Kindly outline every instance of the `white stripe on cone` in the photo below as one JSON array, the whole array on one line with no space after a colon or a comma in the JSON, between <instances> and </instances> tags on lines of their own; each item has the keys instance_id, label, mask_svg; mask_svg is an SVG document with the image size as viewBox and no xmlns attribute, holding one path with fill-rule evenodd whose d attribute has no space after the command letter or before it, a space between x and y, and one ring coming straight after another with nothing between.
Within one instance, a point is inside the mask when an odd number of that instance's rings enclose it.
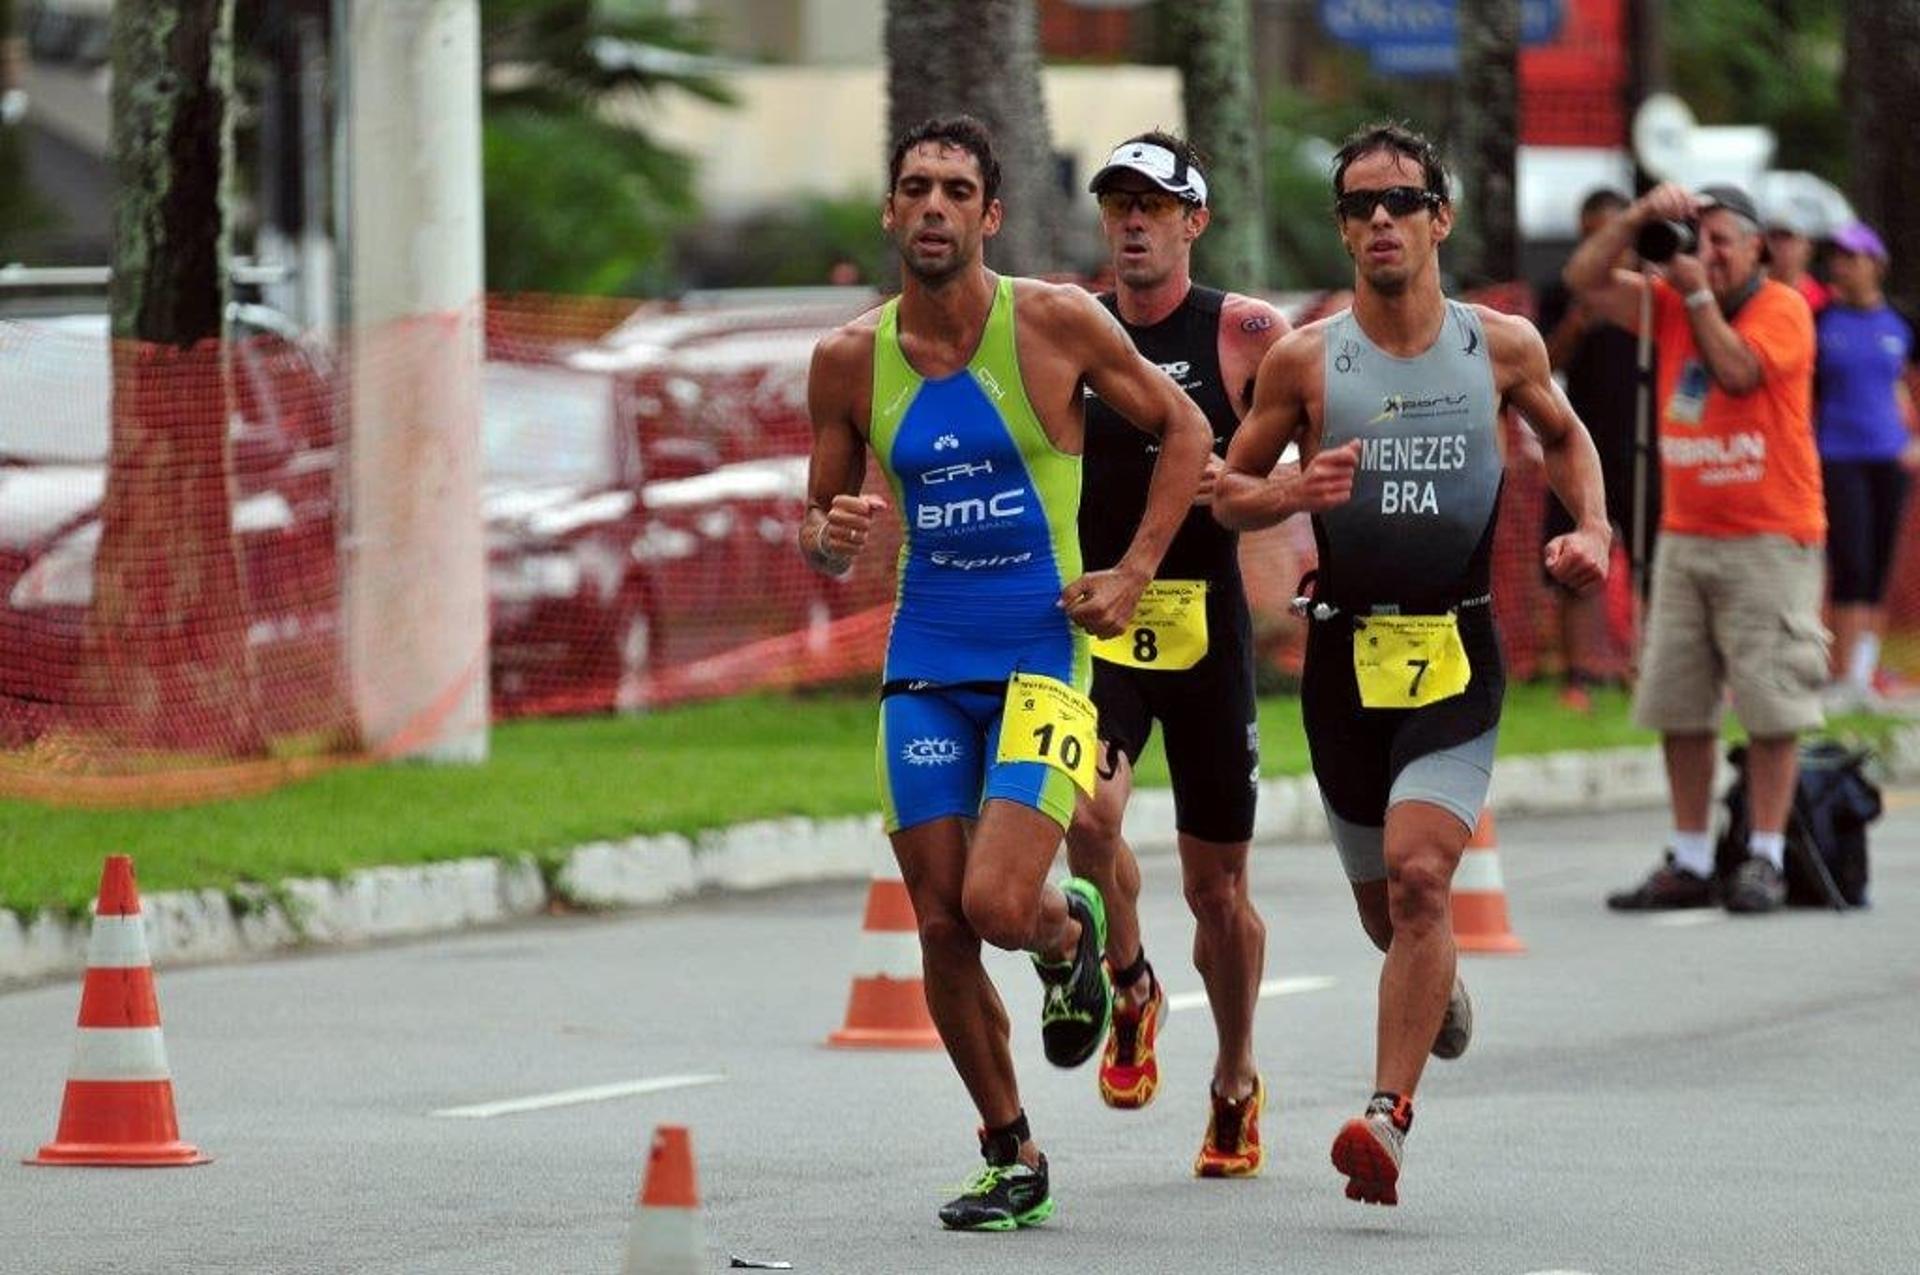
<instances>
[{"instance_id":1,"label":"white stripe on cone","mask_svg":"<svg viewBox=\"0 0 1920 1275\"><path fill-rule=\"evenodd\" d=\"M638 1210L629 1232L628 1245L621 1275L699 1275L708 1270L704 1229L700 1209L644 1206Z\"/></svg>"},{"instance_id":2,"label":"white stripe on cone","mask_svg":"<svg viewBox=\"0 0 1920 1275\"><path fill-rule=\"evenodd\" d=\"M900 980L921 980L923 976L922 956L917 934L910 932L876 931L863 930L860 939L856 977L884 977Z\"/></svg>"},{"instance_id":3,"label":"white stripe on cone","mask_svg":"<svg viewBox=\"0 0 1920 1275\"><path fill-rule=\"evenodd\" d=\"M78 1031L69 1079L77 1081L170 1081L161 1028L82 1028Z\"/></svg>"},{"instance_id":4,"label":"white stripe on cone","mask_svg":"<svg viewBox=\"0 0 1920 1275\"><path fill-rule=\"evenodd\" d=\"M151 963L141 914L95 916L89 942L87 964L91 969L148 967Z\"/></svg>"},{"instance_id":5,"label":"white stripe on cone","mask_svg":"<svg viewBox=\"0 0 1920 1275\"><path fill-rule=\"evenodd\" d=\"M1453 889L1457 892L1504 892L1504 883L1497 850L1472 848L1464 853L1454 878Z\"/></svg>"}]
</instances>

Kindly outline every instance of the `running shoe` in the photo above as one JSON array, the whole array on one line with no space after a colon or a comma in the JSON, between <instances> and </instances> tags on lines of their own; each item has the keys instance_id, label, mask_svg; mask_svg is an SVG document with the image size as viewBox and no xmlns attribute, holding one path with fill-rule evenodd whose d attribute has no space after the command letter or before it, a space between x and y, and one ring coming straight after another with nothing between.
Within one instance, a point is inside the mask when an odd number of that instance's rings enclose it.
<instances>
[{"instance_id":1,"label":"running shoe","mask_svg":"<svg viewBox=\"0 0 1920 1275\"><path fill-rule=\"evenodd\" d=\"M1055 1206L1050 1194L1046 1157L1041 1155L1035 1168L1018 1161L1005 1165L986 1164L965 1186L959 1196L939 1209L939 1219L948 1230L1009 1231L1042 1223L1052 1216Z\"/></svg>"},{"instance_id":2,"label":"running shoe","mask_svg":"<svg viewBox=\"0 0 1920 1275\"><path fill-rule=\"evenodd\" d=\"M1073 960L1054 964L1033 954L1032 960L1044 986L1041 1035L1046 1058L1056 1066L1070 1068L1082 1064L1098 1049L1109 1028L1113 1004L1112 988L1102 955L1107 938L1104 903L1096 886L1082 878L1070 877L1061 883L1069 911L1082 927Z\"/></svg>"},{"instance_id":3,"label":"running shoe","mask_svg":"<svg viewBox=\"0 0 1920 1275\"><path fill-rule=\"evenodd\" d=\"M1358 1201L1397 1206L1397 1185L1405 1137L1412 1121L1411 1101L1378 1094L1371 1100L1363 1115L1345 1123L1336 1138L1331 1151L1332 1165L1349 1179L1345 1191L1347 1198Z\"/></svg>"},{"instance_id":4,"label":"running shoe","mask_svg":"<svg viewBox=\"0 0 1920 1275\"><path fill-rule=\"evenodd\" d=\"M1239 1100L1228 1099L1210 1090L1211 1113L1205 1138L1194 1163L1194 1175L1204 1178L1249 1177L1259 1174L1264 1162L1264 1149L1261 1142L1259 1120L1264 1103L1264 1081L1256 1074L1253 1093Z\"/></svg>"},{"instance_id":5,"label":"running shoe","mask_svg":"<svg viewBox=\"0 0 1920 1275\"><path fill-rule=\"evenodd\" d=\"M1164 991L1149 966L1145 976L1151 982L1151 994L1145 1003L1136 1003L1131 996L1116 991L1110 1031L1098 1073L1099 1092L1107 1106L1122 1109L1138 1109L1150 1103L1157 1091L1159 1076L1155 1043L1165 1005Z\"/></svg>"},{"instance_id":6,"label":"running shoe","mask_svg":"<svg viewBox=\"0 0 1920 1275\"><path fill-rule=\"evenodd\" d=\"M1635 888L1609 895L1606 901L1609 909L1630 911L1651 910L1669 910L1713 906L1717 900L1714 882L1678 866L1670 850L1662 862Z\"/></svg>"},{"instance_id":7,"label":"running shoe","mask_svg":"<svg viewBox=\"0 0 1920 1275\"><path fill-rule=\"evenodd\" d=\"M1786 901L1787 889L1783 874L1767 859L1757 854L1745 859L1737 868L1727 894L1725 907L1729 912L1754 914L1770 912L1782 907Z\"/></svg>"},{"instance_id":8,"label":"running shoe","mask_svg":"<svg viewBox=\"0 0 1920 1275\"><path fill-rule=\"evenodd\" d=\"M1434 1057L1444 1060L1456 1059L1466 1052L1473 1035L1473 1005L1462 978L1456 975L1443 1022L1430 1051Z\"/></svg>"}]
</instances>

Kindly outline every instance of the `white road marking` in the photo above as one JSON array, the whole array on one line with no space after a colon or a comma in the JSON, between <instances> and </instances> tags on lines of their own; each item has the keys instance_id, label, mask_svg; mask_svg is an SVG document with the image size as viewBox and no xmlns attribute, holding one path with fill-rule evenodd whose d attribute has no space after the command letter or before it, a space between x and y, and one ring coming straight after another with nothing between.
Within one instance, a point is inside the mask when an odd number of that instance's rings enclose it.
<instances>
[{"instance_id":1,"label":"white road marking","mask_svg":"<svg viewBox=\"0 0 1920 1275\"><path fill-rule=\"evenodd\" d=\"M1297 976L1264 981L1259 988L1259 998L1265 998L1298 994L1322 990L1333 986L1337 980L1324 976ZM1172 994L1166 999L1169 1011L1199 1008L1208 1005L1207 993L1203 990Z\"/></svg>"},{"instance_id":2,"label":"white road marking","mask_svg":"<svg viewBox=\"0 0 1920 1275\"><path fill-rule=\"evenodd\" d=\"M1662 914L1649 918L1650 925L1668 928L1682 928L1716 923L1725 919L1726 914L1718 909L1701 908L1680 910Z\"/></svg>"},{"instance_id":3,"label":"white road marking","mask_svg":"<svg viewBox=\"0 0 1920 1275\"><path fill-rule=\"evenodd\" d=\"M496 1102L438 1110L430 1113L432 1117L482 1119L602 1101L725 1082L726 1076L719 1074L686 1074L615 1083Z\"/></svg>"}]
</instances>

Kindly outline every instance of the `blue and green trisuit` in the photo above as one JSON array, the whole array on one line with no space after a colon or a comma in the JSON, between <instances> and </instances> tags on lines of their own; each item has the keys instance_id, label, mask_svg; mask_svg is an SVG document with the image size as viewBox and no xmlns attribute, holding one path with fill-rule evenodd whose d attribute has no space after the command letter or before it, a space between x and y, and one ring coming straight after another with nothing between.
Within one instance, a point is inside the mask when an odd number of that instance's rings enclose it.
<instances>
[{"instance_id":1,"label":"blue and green trisuit","mask_svg":"<svg viewBox=\"0 0 1920 1275\"><path fill-rule=\"evenodd\" d=\"M870 436L905 526L895 610L885 666L877 765L888 833L946 816L975 817L989 797L1011 800L1041 810L1065 827L1071 817L1075 793L1067 775L1037 762L996 763L1006 680L1016 672L1053 677L1085 694L1091 681L1088 642L1057 603L1062 589L1082 572L1077 530L1081 461L1052 445L1027 396L1016 352L1013 280L1003 275L978 348L966 368L938 380L923 378L908 364L898 341L897 299L886 303L876 332Z\"/></svg>"}]
</instances>

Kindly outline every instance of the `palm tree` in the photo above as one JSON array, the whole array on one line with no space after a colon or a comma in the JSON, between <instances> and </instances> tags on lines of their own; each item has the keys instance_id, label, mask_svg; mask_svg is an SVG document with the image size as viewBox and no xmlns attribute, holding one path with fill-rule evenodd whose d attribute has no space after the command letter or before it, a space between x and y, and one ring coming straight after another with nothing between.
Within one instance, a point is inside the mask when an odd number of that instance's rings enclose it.
<instances>
[{"instance_id":1,"label":"palm tree","mask_svg":"<svg viewBox=\"0 0 1920 1275\"><path fill-rule=\"evenodd\" d=\"M228 260L225 182L231 146L233 0L118 0L111 19L113 165L117 179L110 306L114 342L113 421L87 648L91 697L115 709L121 742L139 746L210 748L229 755L255 754L264 747L252 710L245 597L232 526L228 410L221 364Z\"/></svg>"},{"instance_id":2,"label":"palm tree","mask_svg":"<svg viewBox=\"0 0 1920 1275\"><path fill-rule=\"evenodd\" d=\"M1207 172L1212 223L1195 246L1196 274L1221 286L1252 290L1266 284L1268 274L1256 108L1252 68L1254 42L1247 0L1190 0L1172 7L1188 137L1212 160Z\"/></svg>"},{"instance_id":3,"label":"palm tree","mask_svg":"<svg viewBox=\"0 0 1920 1275\"><path fill-rule=\"evenodd\" d=\"M480 0L485 71L484 135L487 278L492 289L605 293L633 289L663 257L673 232L695 212L694 158L657 142L623 108L633 100L682 91L718 104L732 102L699 28L668 12L613 9L593 0Z\"/></svg>"},{"instance_id":4,"label":"palm tree","mask_svg":"<svg viewBox=\"0 0 1920 1275\"><path fill-rule=\"evenodd\" d=\"M1920 164L1915 161L1908 129L1920 113L1920 0L1878 0L1847 5L1845 93L1851 127L1852 199L1861 215L1881 230L1893 259L1886 290L1908 306L1920 303Z\"/></svg>"},{"instance_id":5,"label":"palm tree","mask_svg":"<svg viewBox=\"0 0 1920 1275\"><path fill-rule=\"evenodd\" d=\"M1021 274L1041 273L1057 267L1061 198L1041 83L1035 0L888 0L884 33L888 60L889 132L895 137L929 117L964 112L980 118L992 131L1003 171L1002 199L1007 213L1001 230L988 247L989 258L998 269Z\"/></svg>"},{"instance_id":6,"label":"palm tree","mask_svg":"<svg viewBox=\"0 0 1920 1275\"><path fill-rule=\"evenodd\" d=\"M1520 0L1459 0L1458 13L1460 68L1456 82L1454 163L1460 179L1462 252L1455 260L1457 274L1469 284L1507 282L1517 278L1519 267L1515 174L1518 133L1518 53L1520 29Z\"/></svg>"}]
</instances>

